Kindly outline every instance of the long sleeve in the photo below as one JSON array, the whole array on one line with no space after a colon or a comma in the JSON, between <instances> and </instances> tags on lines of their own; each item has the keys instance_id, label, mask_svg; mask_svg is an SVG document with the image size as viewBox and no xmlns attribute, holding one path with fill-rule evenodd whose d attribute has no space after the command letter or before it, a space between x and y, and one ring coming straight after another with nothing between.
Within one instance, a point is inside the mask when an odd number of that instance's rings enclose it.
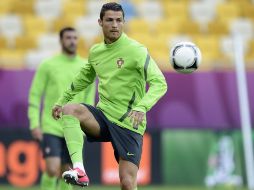
<instances>
[{"instance_id":1,"label":"long sleeve","mask_svg":"<svg viewBox=\"0 0 254 190\"><path fill-rule=\"evenodd\" d=\"M146 81L149 85L149 88L145 95L141 100L132 110L144 112L145 113L150 110L161 97L166 93L167 89L167 84L164 76L153 59L151 58L149 54L147 54L145 61L141 61L144 63L142 67L141 66L142 70L143 76Z\"/></svg>"},{"instance_id":2,"label":"long sleeve","mask_svg":"<svg viewBox=\"0 0 254 190\"><path fill-rule=\"evenodd\" d=\"M88 87L92 82L93 84L96 75L94 70L90 63L89 62L83 66L81 69L77 76L76 76L70 86L61 96L56 103L56 105L64 106L62 105L64 105L73 99L76 94L77 94Z\"/></svg>"},{"instance_id":3,"label":"long sleeve","mask_svg":"<svg viewBox=\"0 0 254 190\"><path fill-rule=\"evenodd\" d=\"M45 88L47 84L47 72L45 64L42 63L37 70L35 74L30 88L29 97L28 116L30 124L30 129L33 129L40 126L40 111L41 99L44 93Z\"/></svg>"},{"instance_id":4,"label":"long sleeve","mask_svg":"<svg viewBox=\"0 0 254 190\"><path fill-rule=\"evenodd\" d=\"M86 104L93 105L94 107L95 103L96 87L96 82L95 82L91 84L86 88L85 93L85 98L84 100Z\"/></svg>"}]
</instances>

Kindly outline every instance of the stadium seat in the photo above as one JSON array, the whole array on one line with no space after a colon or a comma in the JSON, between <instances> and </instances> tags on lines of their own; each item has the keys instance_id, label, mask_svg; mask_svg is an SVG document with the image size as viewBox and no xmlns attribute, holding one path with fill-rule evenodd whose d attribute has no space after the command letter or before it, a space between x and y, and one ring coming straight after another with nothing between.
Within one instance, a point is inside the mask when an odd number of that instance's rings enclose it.
<instances>
[{"instance_id":1,"label":"stadium seat","mask_svg":"<svg viewBox=\"0 0 254 190\"><path fill-rule=\"evenodd\" d=\"M13 0L12 12L17 13L15 14L21 15L34 14L34 4L35 0Z\"/></svg>"},{"instance_id":2,"label":"stadium seat","mask_svg":"<svg viewBox=\"0 0 254 190\"><path fill-rule=\"evenodd\" d=\"M217 18L220 20L231 20L240 16L241 16L241 10L237 3L233 2L224 2L226 3L221 3L217 5L216 10Z\"/></svg>"},{"instance_id":3,"label":"stadium seat","mask_svg":"<svg viewBox=\"0 0 254 190\"><path fill-rule=\"evenodd\" d=\"M0 36L0 50L7 48L8 48L8 42L6 38Z\"/></svg>"},{"instance_id":4,"label":"stadium seat","mask_svg":"<svg viewBox=\"0 0 254 190\"><path fill-rule=\"evenodd\" d=\"M247 40L253 39L254 35L254 27L253 22L249 19L244 18L246 19L244 19L240 18L238 19L234 19L230 24L230 32L233 36L235 34L240 35Z\"/></svg>"},{"instance_id":5,"label":"stadium seat","mask_svg":"<svg viewBox=\"0 0 254 190\"><path fill-rule=\"evenodd\" d=\"M248 48L246 52L245 59L246 57L246 65L248 69L250 69L254 70L254 41L253 39L249 41L248 42Z\"/></svg>"},{"instance_id":6,"label":"stadium seat","mask_svg":"<svg viewBox=\"0 0 254 190\"><path fill-rule=\"evenodd\" d=\"M189 3L190 2L184 1L165 1L163 4L164 11L166 19L167 18L172 18L183 19L187 19L189 15L188 9Z\"/></svg>"},{"instance_id":7,"label":"stadium seat","mask_svg":"<svg viewBox=\"0 0 254 190\"><path fill-rule=\"evenodd\" d=\"M192 37L190 35L186 35L176 34L178 35L174 35L169 38L169 40L168 45L171 50L171 46L172 48L176 43L184 41L192 41Z\"/></svg>"},{"instance_id":8,"label":"stadium seat","mask_svg":"<svg viewBox=\"0 0 254 190\"><path fill-rule=\"evenodd\" d=\"M36 0L35 5L35 11L37 15L42 17L47 20L50 21L57 18L61 15L62 8L62 4L61 0Z\"/></svg>"},{"instance_id":9,"label":"stadium seat","mask_svg":"<svg viewBox=\"0 0 254 190\"><path fill-rule=\"evenodd\" d=\"M126 29L128 33L132 33L130 34L137 33L150 33L152 28L151 27L150 23L147 21L143 19L138 18L134 18L129 21L128 21Z\"/></svg>"},{"instance_id":10,"label":"stadium seat","mask_svg":"<svg viewBox=\"0 0 254 190\"><path fill-rule=\"evenodd\" d=\"M54 21L53 20L52 27L52 31L57 33L64 27L73 27L75 26L75 22L78 16L76 15L72 15L68 14L63 16L62 17L57 19Z\"/></svg>"},{"instance_id":11,"label":"stadium seat","mask_svg":"<svg viewBox=\"0 0 254 190\"><path fill-rule=\"evenodd\" d=\"M10 12L13 4L12 1L13 0L3 0L1 1L0 2L0 15L2 15L6 14Z\"/></svg>"},{"instance_id":12,"label":"stadium seat","mask_svg":"<svg viewBox=\"0 0 254 190\"><path fill-rule=\"evenodd\" d=\"M212 1L192 1L190 4L189 9L190 15L193 21L200 23L203 29L204 30L205 30L208 22L212 21L215 17L215 3Z\"/></svg>"},{"instance_id":13,"label":"stadium seat","mask_svg":"<svg viewBox=\"0 0 254 190\"><path fill-rule=\"evenodd\" d=\"M89 50L87 49L90 48L88 44L84 38L80 37L78 39L78 49L80 49L85 51Z\"/></svg>"},{"instance_id":14,"label":"stadium seat","mask_svg":"<svg viewBox=\"0 0 254 190\"><path fill-rule=\"evenodd\" d=\"M77 50L78 52L82 57L86 57L87 58L89 50L93 44L94 45L96 43L100 43L104 40L102 39L98 39L98 41L95 41L91 44L87 43L85 39L81 37L79 37L78 40L78 48ZM100 36L99 36L100 38L102 37Z\"/></svg>"},{"instance_id":15,"label":"stadium seat","mask_svg":"<svg viewBox=\"0 0 254 190\"><path fill-rule=\"evenodd\" d=\"M95 37L100 34L101 29L99 25L97 19L98 21L98 15L92 15L94 16L78 17L75 23L75 26L80 36L81 36L85 39L87 43L92 43Z\"/></svg>"},{"instance_id":16,"label":"stadium seat","mask_svg":"<svg viewBox=\"0 0 254 190\"><path fill-rule=\"evenodd\" d=\"M229 23L225 21L219 20L214 20L210 22L209 21L206 32L210 34L221 35L225 35L229 34Z\"/></svg>"},{"instance_id":17,"label":"stadium seat","mask_svg":"<svg viewBox=\"0 0 254 190\"><path fill-rule=\"evenodd\" d=\"M57 52L61 50L60 44L59 42L59 38L58 34L55 34L52 33L48 34L43 34L39 37L38 42L38 49L44 51L49 51L51 50L53 52Z\"/></svg>"},{"instance_id":18,"label":"stadium seat","mask_svg":"<svg viewBox=\"0 0 254 190\"><path fill-rule=\"evenodd\" d=\"M48 26L46 20L41 17L39 17L35 15L28 15L23 18L24 30L25 35L38 36L42 34L47 32L48 28Z\"/></svg>"},{"instance_id":19,"label":"stadium seat","mask_svg":"<svg viewBox=\"0 0 254 190\"><path fill-rule=\"evenodd\" d=\"M84 16L86 12L85 11L84 1L68 1L63 4L63 10L62 14L65 16L70 15L75 15L76 17L80 16Z\"/></svg>"},{"instance_id":20,"label":"stadium seat","mask_svg":"<svg viewBox=\"0 0 254 190\"><path fill-rule=\"evenodd\" d=\"M163 72L173 71L173 69L171 65L170 64L169 59L168 52L154 51L152 52L150 52L150 53L152 57L156 62L158 66L162 71Z\"/></svg>"},{"instance_id":21,"label":"stadium seat","mask_svg":"<svg viewBox=\"0 0 254 190\"><path fill-rule=\"evenodd\" d=\"M84 6L85 7L87 11L87 15L90 16L96 16L98 19L99 17L100 12L102 5L106 2L102 0L102 1L86 0Z\"/></svg>"},{"instance_id":22,"label":"stadium seat","mask_svg":"<svg viewBox=\"0 0 254 190\"><path fill-rule=\"evenodd\" d=\"M169 52L170 50L168 46L168 39L166 39L163 41L162 41L158 39L158 42L152 44L152 42L148 43L147 47L149 52L156 62L162 71L171 71L172 69L172 68L169 61Z\"/></svg>"},{"instance_id":23,"label":"stadium seat","mask_svg":"<svg viewBox=\"0 0 254 190\"><path fill-rule=\"evenodd\" d=\"M153 28L155 33L162 33L166 34L166 33L170 35L173 34L181 34L182 30L183 25L182 27L181 23L185 21L182 21L182 19L172 18L164 18L166 19L162 19L157 22L154 23L154 28Z\"/></svg>"},{"instance_id":24,"label":"stadium seat","mask_svg":"<svg viewBox=\"0 0 254 190\"><path fill-rule=\"evenodd\" d=\"M181 33L184 34L188 34L190 35L197 34L201 33L201 25L197 22L191 20L187 21L185 20L181 22Z\"/></svg>"},{"instance_id":25,"label":"stadium seat","mask_svg":"<svg viewBox=\"0 0 254 190\"><path fill-rule=\"evenodd\" d=\"M28 52L27 53L24 58L25 65L27 69L31 69L33 70L37 68L40 63L41 65L41 63L43 60L48 58L56 53L57 52L54 52L50 50L32 50Z\"/></svg>"},{"instance_id":26,"label":"stadium seat","mask_svg":"<svg viewBox=\"0 0 254 190\"><path fill-rule=\"evenodd\" d=\"M243 3L242 6L242 13L243 17L252 19L253 21L254 19L254 3L252 3L248 1L248 2Z\"/></svg>"},{"instance_id":27,"label":"stadium seat","mask_svg":"<svg viewBox=\"0 0 254 190\"><path fill-rule=\"evenodd\" d=\"M159 20L163 18L163 10L160 2L158 1L144 1L137 5L138 16L150 22L158 21Z\"/></svg>"},{"instance_id":28,"label":"stadium seat","mask_svg":"<svg viewBox=\"0 0 254 190\"><path fill-rule=\"evenodd\" d=\"M94 44L98 43L102 43L104 40L103 35L96 35L98 36L94 36L96 37L94 38L92 43L90 43L86 41L85 40L86 43L86 47L87 45L88 51Z\"/></svg>"},{"instance_id":29,"label":"stadium seat","mask_svg":"<svg viewBox=\"0 0 254 190\"><path fill-rule=\"evenodd\" d=\"M11 40L11 39L16 37L17 36L21 35L23 31L23 27L20 16L14 15L7 15L0 17L0 34Z\"/></svg>"},{"instance_id":30,"label":"stadium seat","mask_svg":"<svg viewBox=\"0 0 254 190\"><path fill-rule=\"evenodd\" d=\"M24 35L20 36L18 36L15 40L15 49L24 50L35 49L37 46L37 36L33 36L29 35L30 36Z\"/></svg>"},{"instance_id":31,"label":"stadium seat","mask_svg":"<svg viewBox=\"0 0 254 190\"><path fill-rule=\"evenodd\" d=\"M24 61L24 52L19 50L7 49L0 51L0 68L3 69L12 69L16 70L19 69L23 69L25 68Z\"/></svg>"},{"instance_id":32,"label":"stadium seat","mask_svg":"<svg viewBox=\"0 0 254 190\"><path fill-rule=\"evenodd\" d=\"M220 48L219 37L218 35L211 35L207 34L209 35L199 35L193 36L193 42L199 47L202 54L202 64L200 68L200 69L205 70L212 70L217 69L218 65L217 63L219 60L221 56Z\"/></svg>"}]
</instances>

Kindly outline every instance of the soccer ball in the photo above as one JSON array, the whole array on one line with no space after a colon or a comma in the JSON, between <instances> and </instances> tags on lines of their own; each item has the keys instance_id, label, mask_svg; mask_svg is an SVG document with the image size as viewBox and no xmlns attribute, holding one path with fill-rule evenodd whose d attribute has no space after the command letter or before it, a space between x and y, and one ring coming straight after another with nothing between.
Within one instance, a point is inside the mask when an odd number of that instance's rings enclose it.
<instances>
[{"instance_id":1,"label":"soccer ball","mask_svg":"<svg viewBox=\"0 0 254 190\"><path fill-rule=\"evenodd\" d=\"M191 73L196 70L199 66L201 62L201 53L199 49L194 43L190 42L179 42L172 47L170 53L170 62L175 70L178 72L183 73Z\"/></svg>"}]
</instances>

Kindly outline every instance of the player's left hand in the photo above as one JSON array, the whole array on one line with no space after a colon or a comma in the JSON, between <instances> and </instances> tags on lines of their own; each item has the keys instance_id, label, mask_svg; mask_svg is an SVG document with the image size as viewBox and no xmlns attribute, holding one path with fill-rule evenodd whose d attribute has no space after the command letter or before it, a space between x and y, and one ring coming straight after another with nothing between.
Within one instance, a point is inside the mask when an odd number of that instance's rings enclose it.
<instances>
[{"instance_id":1,"label":"player's left hand","mask_svg":"<svg viewBox=\"0 0 254 190\"><path fill-rule=\"evenodd\" d=\"M62 108L63 110L62 106L56 105L52 108L52 115L55 120L57 120L61 118L62 112Z\"/></svg>"},{"instance_id":2,"label":"player's left hand","mask_svg":"<svg viewBox=\"0 0 254 190\"><path fill-rule=\"evenodd\" d=\"M131 123L132 123L134 128L137 129L138 129L138 125L143 121L145 114L145 113L133 110L128 114L129 119L130 117Z\"/></svg>"}]
</instances>

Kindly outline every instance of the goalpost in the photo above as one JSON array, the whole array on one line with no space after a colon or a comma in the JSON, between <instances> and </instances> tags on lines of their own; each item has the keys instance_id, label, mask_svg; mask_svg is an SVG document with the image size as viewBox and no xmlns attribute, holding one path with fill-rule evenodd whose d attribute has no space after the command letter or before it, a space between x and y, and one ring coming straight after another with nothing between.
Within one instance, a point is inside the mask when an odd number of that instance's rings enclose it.
<instances>
[{"instance_id":1,"label":"goalpost","mask_svg":"<svg viewBox=\"0 0 254 190\"><path fill-rule=\"evenodd\" d=\"M235 66L236 72L237 81L237 85L239 101L240 110L241 126L243 141L244 150L245 164L247 177L248 189L250 190L254 190L254 165L253 150L252 133L251 124L250 111L248 98L248 94L246 77L246 73L245 69L244 60L243 43L241 35L234 35L233 39L234 49Z\"/></svg>"}]
</instances>

